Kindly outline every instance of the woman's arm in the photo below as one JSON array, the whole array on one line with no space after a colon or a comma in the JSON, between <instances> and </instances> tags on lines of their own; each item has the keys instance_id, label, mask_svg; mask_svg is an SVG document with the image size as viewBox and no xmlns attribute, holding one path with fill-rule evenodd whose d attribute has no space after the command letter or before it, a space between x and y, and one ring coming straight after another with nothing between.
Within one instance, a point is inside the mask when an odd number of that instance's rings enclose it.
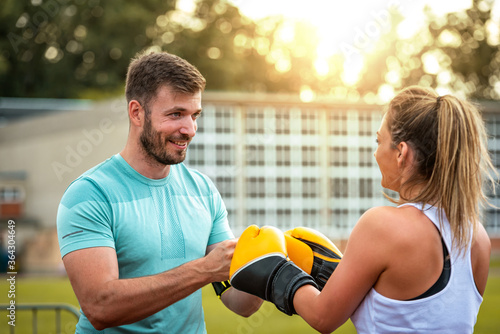
<instances>
[{"instance_id":1,"label":"woman's arm","mask_svg":"<svg viewBox=\"0 0 500 334\"><path fill-rule=\"evenodd\" d=\"M221 300L226 307L235 313L241 316L248 317L255 313L259 309L263 302L263 300L257 297L236 289L232 287L231 287L221 295ZM207 254L211 252L215 248L218 243L216 243L207 247Z\"/></svg>"},{"instance_id":2,"label":"woman's arm","mask_svg":"<svg viewBox=\"0 0 500 334\"><path fill-rule=\"evenodd\" d=\"M479 293L483 295L485 290L489 271L489 266L491 251L491 242L487 233L483 226L479 224L476 233L476 235L471 248L471 257L472 267L475 283Z\"/></svg>"},{"instance_id":3,"label":"woman's arm","mask_svg":"<svg viewBox=\"0 0 500 334\"><path fill-rule=\"evenodd\" d=\"M307 323L320 332L329 333L335 330L348 320L355 311L365 296L376 282L381 273L385 270L390 250L391 232L386 223L388 211L385 207L370 209L362 216L352 231L342 260L326 284L321 293L312 286L304 286L297 291L294 298L294 305L297 312Z\"/></svg>"}]
</instances>

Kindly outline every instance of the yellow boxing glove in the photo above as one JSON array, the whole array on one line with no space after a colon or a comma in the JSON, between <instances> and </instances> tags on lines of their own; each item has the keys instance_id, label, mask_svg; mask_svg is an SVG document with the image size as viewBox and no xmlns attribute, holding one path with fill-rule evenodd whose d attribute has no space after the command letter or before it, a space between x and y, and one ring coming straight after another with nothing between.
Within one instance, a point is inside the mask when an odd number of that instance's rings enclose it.
<instances>
[{"instance_id":1,"label":"yellow boxing glove","mask_svg":"<svg viewBox=\"0 0 500 334\"><path fill-rule=\"evenodd\" d=\"M338 248L325 236L320 232L310 228L304 227L298 227L285 232L285 236L287 245L287 250L289 258L298 266L313 277L320 289L322 289L342 258L342 254Z\"/></svg>"},{"instance_id":2,"label":"yellow boxing glove","mask_svg":"<svg viewBox=\"0 0 500 334\"><path fill-rule=\"evenodd\" d=\"M287 260L285 238L282 232L276 228L267 226L260 228L255 225L251 225L243 232L239 239L234 252L230 268L230 283L234 288L252 294L275 304L279 310L289 315L294 315L293 298L297 289L307 284L317 287L312 277L306 273L292 262Z\"/></svg>"}]
</instances>

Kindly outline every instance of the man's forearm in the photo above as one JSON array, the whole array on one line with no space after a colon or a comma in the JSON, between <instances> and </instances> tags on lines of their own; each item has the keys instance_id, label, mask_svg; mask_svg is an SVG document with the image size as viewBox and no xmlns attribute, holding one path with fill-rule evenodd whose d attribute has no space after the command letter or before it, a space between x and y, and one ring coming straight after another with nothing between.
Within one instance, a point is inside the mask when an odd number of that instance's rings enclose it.
<instances>
[{"instance_id":1,"label":"man's forearm","mask_svg":"<svg viewBox=\"0 0 500 334\"><path fill-rule=\"evenodd\" d=\"M199 259L187 263L171 270L156 275L127 279L118 279L109 281L103 284L93 296L93 300L87 300L82 306L82 310L94 327L99 330L131 323L141 320L161 310L186 297L212 281L210 273L203 269L203 259Z\"/></svg>"}]
</instances>

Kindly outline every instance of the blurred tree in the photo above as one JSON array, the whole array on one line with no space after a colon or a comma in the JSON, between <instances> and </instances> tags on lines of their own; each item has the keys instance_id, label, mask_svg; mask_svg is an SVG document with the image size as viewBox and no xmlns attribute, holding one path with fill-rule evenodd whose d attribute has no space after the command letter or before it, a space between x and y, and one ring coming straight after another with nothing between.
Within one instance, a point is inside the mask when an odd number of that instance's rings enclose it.
<instances>
[{"instance_id":1,"label":"blurred tree","mask_svg":"<svg viewBox=\"0 0 500 334\"><path fill-rule=\"evenodd\" d=\"M428 28L435 41L434 48L423 49L421 55L422 62L428 52L433 53L439 47L444 54L440 60L449 68L449 74L444 67L444 72L432 73L432 70L428 71L432 78L434 86L449 85L453 90L465 92L469 96L480 99L500 99L500 86L495 90L494 86L500 81L500 53L498 29L489 32L490 24L496 25L492 22L491 11L493 2L474 0L471 8L461 13L452 13L447 16L445 24L441 25L439 21L434 20Z\"/></svg>"},{"instance_id":2,"label":"blurred tree","mask_svg":"<svg viewBox=\"0 0 500 334\"><path fill-rule=\"evenodd\" d=\"M193 13L176 8L176 0L111 1L91 0L5 0L0 12L0 88L2 96L48 97L70 98L81 97L103 97L122 93L126 70L130 59L139 51L148 48L168 51L183 57L197 66L207 79L207 89L220 90L278 91L285 82L272 82L266 75L270 66L263 55L257 52L255 45L257 39L256 24L242 16L237 9L225 0L199 0Z\"/></svg>"},{"instance_id":3,"label":"blurred tree","mask_svg":"<svg viewBox=\"0 0 500 334\"><path fill-rule=\"evenodd\" d=\"M498 26L491 18L492 0L474 0L471 9L441 17L427 10L428 24L411 38L401 38L396 31L404 17L392 11L392 19L387 22L374 21L381 29L381 38L371 38L368 49L356 44L356 37L347 45L340 46L341 53L328 58L319 56L317 34L313 25L303 21L287 21L280 17L271 17L254 22L244 16L227 0L200 0L193 2L192 8L185 8L186 3L175 0L112 1L94 0L4 0L0 13L0 96L87 98L105 97L122 93L125 75L130 58L143 49L165 50L181 56L197 66L207 79L207 90L224 90L298 93L306 89L318 95L334 95L340 98L373 98L383 90L397 89L412 84L447 89L475 98L500 99L500 60Z\"/></svg>"},{"instance_id":4,"label":"blurred tree","mask_svg":"<svg viewBox=\"0 0 500 334\"><path fill-rule=\"evenodd\" d=\"M145 0L138 2L119 0L114 1L86 0L33 0L29 1L5 0L0 10L0 51L0 87L3 96L57 97L79 97L88 89L99 91L115 91L123 86L123 79L130 57L149 43L144 28L154 17L175 6L175 0Z\"/></svg>"},{"instance_id":5,"label":"blurred tree","mask_svg":"<svg viewBox=\"0 0 500 334\"><path fill-rule=\"evenodd\" d=\"M257 49L259 38L268 41L268 36L259 36L257 24L241 15L238 9L224 0L204 0L198 2L193 13L187 13L181 10L171 10L157 18L155 25L148 27L153 39L153 48L162 49L179 55L195 65L207 79L207 90L267 91L288 90L286 86L281 83L277 85L269 80L266 75L271 65L266 62L265 54L259 53Z\"/></svg>"},{"instance_id":6,"label":"blurred tree","mask_svg":"<svg viewBox=\"0 0 500 334\"><path fill-rule=\"evenodd\" d=\"M490 0L473 0L471 8L461 12L450 13L440 18L427 9L426 14L429 23L418 33L413 37L409 39L392 40L393 44L388 46L387 50L391 49L392 55L382 54L386 61L385 82L396 88L414 84L461 93L467 97L478 99L500 99L500 49L498 23L493 22L491 11L494 2ZM398 76L399 80L389 81ZM387 73L397 74L392 76Z\"/></svg>"}]
</instances>

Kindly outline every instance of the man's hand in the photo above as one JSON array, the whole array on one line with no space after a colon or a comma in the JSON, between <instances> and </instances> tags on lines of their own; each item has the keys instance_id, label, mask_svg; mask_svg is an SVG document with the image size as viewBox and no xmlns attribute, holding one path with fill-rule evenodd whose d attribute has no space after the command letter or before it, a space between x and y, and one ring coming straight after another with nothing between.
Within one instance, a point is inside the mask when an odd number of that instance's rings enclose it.
<instances>
[{"instance_id":1,"label":"man's hand","mask_svg":"<svg viewBox=\"0 0 500 334\"><path fill-rule=\"evenodd\" d=\"M207 260L207 265L213 268L219 268L215 271L223 276L217 276L216 282L228 281L229 277L229 270L235 247L237 243L238 239L230 239L207 247L207 255L204 260ZM263 302L263 300L257 297L238 290L232 287L230 287L220 296L221 300L226 307L238 315L245 317L249 317L259 309Z\"/></svg>"},{"instance_id":2,"label":"man's hand","mask_svg":"<svg viewBox=\"0 0 500 334\"><path fill-rule=\"evenodd\" d=\"M205 258L205 264L207 272L210 272L213 276L212 282L216 282L225 281L229 279L229 270L235 247L237 243L237 239L232 239L224 241L218 243L207 247L207 254Z\"/></svg>"}]
</instances>

